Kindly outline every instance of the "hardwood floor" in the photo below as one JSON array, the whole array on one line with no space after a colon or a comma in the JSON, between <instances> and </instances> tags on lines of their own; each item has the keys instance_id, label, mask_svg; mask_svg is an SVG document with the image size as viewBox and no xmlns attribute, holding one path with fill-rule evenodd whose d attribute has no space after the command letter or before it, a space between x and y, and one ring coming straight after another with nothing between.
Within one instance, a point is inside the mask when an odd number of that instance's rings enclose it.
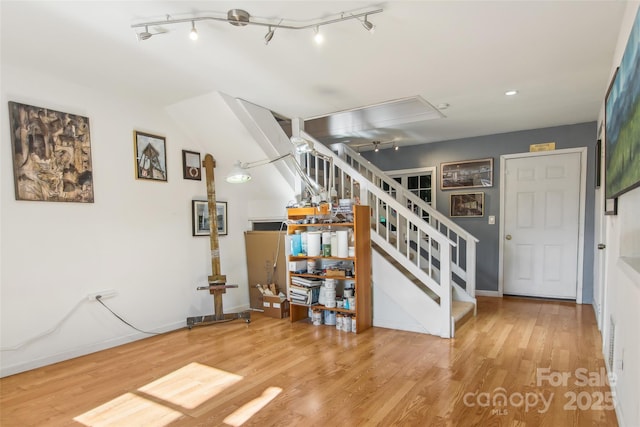
<instances>
[{"instance_id":1,"label":"hardwood floor","mask_svg":"<svg viewBox=\"0 0 640 427\"><path fill-rule=\"evenodd\" d=\"M461 326L453 340L374 327L358 335L329 327L269 318L254 312L250 325L240 321L177 331L9 377L0 380L0 424L4 426L80 426L84 425L161 426L207 426L230 425L290 426L304 425L387 426L617 426L615 411L610 408L600 341L591 305L511 298L479 298L478 315Z\"/></svg>"}]
</instances>

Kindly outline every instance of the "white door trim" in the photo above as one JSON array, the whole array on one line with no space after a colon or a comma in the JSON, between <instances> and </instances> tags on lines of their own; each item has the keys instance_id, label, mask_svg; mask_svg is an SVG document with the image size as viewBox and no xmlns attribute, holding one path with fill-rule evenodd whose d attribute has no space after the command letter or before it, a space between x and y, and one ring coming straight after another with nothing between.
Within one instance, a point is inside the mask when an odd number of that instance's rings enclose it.
<instances>
[{"instance_id":1,"label":"white door trim","mask_svg":"<svg viewBox=\"0 0 640 427\"><path fill-rule=\"evenodd\" d=\"M505 164L507 160L519 158L562 154L579 153L581 165L579 218L578 233L577 290L576 303L582 304L583 284L584 246L585 222L586 194L587 156L587 147L575 148L541 152L531 152L503 155L500 156L500 201L499 242L499 253L498 290L499 295L503 297L504 281L504 242L505 194Z\"/></svg>"}]
</instances>

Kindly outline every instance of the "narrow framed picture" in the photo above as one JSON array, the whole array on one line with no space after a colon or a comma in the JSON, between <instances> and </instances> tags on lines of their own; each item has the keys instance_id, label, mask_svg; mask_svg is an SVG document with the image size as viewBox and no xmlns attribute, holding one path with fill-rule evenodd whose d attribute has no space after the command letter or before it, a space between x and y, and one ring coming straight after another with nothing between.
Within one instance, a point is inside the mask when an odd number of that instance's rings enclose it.
<instances>
[{"instance_id":1,"label":"narrow framed picture","mask_svg":"<svg viewBox=\"0 0 640 427\"><path fill-rule=\"evenodd\" d=\"M210 224L208 206L208 202L205 200L192 200L192 236L206 236L210 235ZM216 202L216 215L218 236L227 235L228 225L227 202Z\"/></svg>"},{"instance_id":2,"label":"narrow framed picture","mask_svg":"<svg viewBox=\"0 0 640 427\"><path fill-rule=\"evenodd\" d=\"M200 153L186 150L182 150L183 179L191 180L201 180L201 164Z\"/></svg>"},{"instance_id":3,"label":"narrow framed picture","mask_svg":"<svg viewBox=\"0 0 640 427\"><path fill-rule=\"evenodd\" d=\"M163 137L149 134L137 131L134 131L135 172L137 179L167 182L166 152L166 139Z\"/></svg>"},{"instance_id":4,"label":"narrow framed picture","mask_svg":"<svg viewBox=\"0 0 640 427\"><path fill-rule=\"evenodd\" d=\"M450 217L484 217L484 192L478 192L476 193L459 193L450 195Z\"/></svg>"},{"instance_id":5,"label":"narrow framed picture","mask_svg":"<svg viewBox=\"0 0 640 427\"><path fill-rule=\"evenodd\" d=\"M493 187L493 158L485 158L487 159L441 163L441 190L445 190L462 188L485 187Z\"/></svg>"}]
</instances>

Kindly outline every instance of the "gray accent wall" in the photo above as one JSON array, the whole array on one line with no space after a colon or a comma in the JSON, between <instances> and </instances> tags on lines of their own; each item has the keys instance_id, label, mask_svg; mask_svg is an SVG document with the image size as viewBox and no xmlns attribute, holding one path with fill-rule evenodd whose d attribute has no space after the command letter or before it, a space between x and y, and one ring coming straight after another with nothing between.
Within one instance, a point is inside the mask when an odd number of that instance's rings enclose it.
<instances>
[{"instance_id":1,"label":"gray accent wall","mask_svg":"<svg viewBox=\"0 0 640 427\"><path fill-rule=\"evenodd\" d=\"M493 157L494 163L493 188L472 189L485 192L485 215L481 218L454 218L455 222L469 231L480 240L477 249L477 277L476 286L477 290L498 291L498 283L500 204L500 155L528 152L531 144L556 142L556 149L587 147L587 163L584 253L583 276L583 303L591 303L593 296L594 216L595 180L595 149L597 137L597 128L596 121L578 124L453 140L403 147L396 151L392 149L385 149L378 152L369 151L361 154L382 170L396 170L435 166L439 175L441 163ZM449 215L449 194L454 191L439 191L440 179L438 175L438 188L436 192L437 209L445 214ZM496 225L488 225L488 215L495 215Z\"/></svg>"}]
</instances>

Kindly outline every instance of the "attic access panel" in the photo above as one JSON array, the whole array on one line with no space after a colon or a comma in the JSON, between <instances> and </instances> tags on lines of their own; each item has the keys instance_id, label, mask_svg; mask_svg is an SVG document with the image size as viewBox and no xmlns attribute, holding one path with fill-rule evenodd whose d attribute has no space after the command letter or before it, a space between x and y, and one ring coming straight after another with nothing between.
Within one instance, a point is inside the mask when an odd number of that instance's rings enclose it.
<instances>
[{"instance_id":1,"label":"attic access panel","mask_svg":"<svg viewBox=\"0 0 640 427\"><path fill-rule=\"evenodd\" d=\"M338 112L305 120L304 125L305 131L319 140L325 140L329 138L335 138L356 137L370 139L377 139L379 129L387 129L410 123L442 118L446 117L439 110L419 96L385 102L369 106Z\"/></svg>"}]
</instances>

